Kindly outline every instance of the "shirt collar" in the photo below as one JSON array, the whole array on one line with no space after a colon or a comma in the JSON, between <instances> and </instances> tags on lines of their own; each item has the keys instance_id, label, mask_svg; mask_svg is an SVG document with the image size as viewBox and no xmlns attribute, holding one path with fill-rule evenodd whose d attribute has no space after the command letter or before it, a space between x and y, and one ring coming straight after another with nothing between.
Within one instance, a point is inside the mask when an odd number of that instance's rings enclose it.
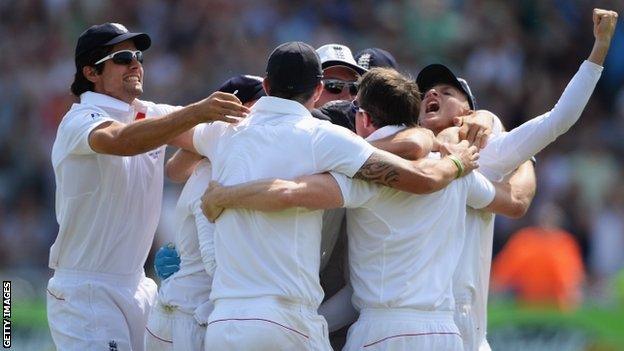
<instances>
[{"instance_id":1,"label":"shirt collar","mask_svg":"<svg viewBox=\"0 0 624 351\"><path fill-rule=\"evenodd\" d=\"M80 95L80 102L106 108L112 109L123 112L131 112L132 106L122 101L107 95L90 91L88 91Z\"/></svg>"},{"instance_id":2,"label":"shirt collar","mask_svg":"<svg viewBox=\"0 0 624 351\"><path fill-rule=\"evenodd\" d=\"M310 112L305 106L295 101L271 96L264 96L257 101L251 109L250 116L246 119L250 124L259 123L276 119L282 120L285 118L289 119L293 118L298 119L312 116Z\"/></svg>"},{"instance_id":3,"label":"shirt collar","mask_svg":"<svg viewBox=\"0 0 624 351\"><path fill-rule=\"evenodd\" d=\"M387 137L407 128L405 125L389 125L378 129L369 135L366 139L368 141L373 141Z\"/></svg>"}]
</instances>

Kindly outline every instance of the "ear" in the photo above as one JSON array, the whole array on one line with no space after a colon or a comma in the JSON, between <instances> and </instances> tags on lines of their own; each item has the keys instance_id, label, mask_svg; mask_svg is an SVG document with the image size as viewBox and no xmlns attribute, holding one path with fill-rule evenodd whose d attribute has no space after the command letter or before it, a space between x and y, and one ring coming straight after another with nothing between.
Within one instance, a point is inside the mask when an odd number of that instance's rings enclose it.
<instances>
[{"instance_id":1,"label":"ear","mask_svg":"<svg viewBox=\"0 0 624 351\"><path fill-rule=\"evenodd\" d=\"M370 128L373 126L372 119L368 112L360 112L363 113L363 126L366 128Z\"/></svg>"},{"instance_id":2,"label":"ear","mask_svg":"<svg viewBox=\"0 0 624 351\"><path fill-rule=\"evenodd\" d=\"M267 78L266 77L263 79L262 86L267 96L270 96L270 88L269 83Z\"/></svg>"},{"instance_id":3,"label":"ear","mask_svg":"<svg viewBox=\"0 0 624 351\"><path fill-rule=\"evenodd\" d=\"M81 69L83 74L86 79L93 83L96 83L99 79L100 74L98 73L97 72L95 68L91 66L85 66Z\"/></svg>"},{"instance_id":4,"label":"ear","mask_svg":"<svg viewBox=\"0 0 624 351\"><path fill-rule=\"evenodd\" d=\"M312 100L315 104L316 103L320 97L322 93L324 86L322 81L319 81L319 82L315 88L314 95L313 93Z\"/></svg>"}]
</instances>

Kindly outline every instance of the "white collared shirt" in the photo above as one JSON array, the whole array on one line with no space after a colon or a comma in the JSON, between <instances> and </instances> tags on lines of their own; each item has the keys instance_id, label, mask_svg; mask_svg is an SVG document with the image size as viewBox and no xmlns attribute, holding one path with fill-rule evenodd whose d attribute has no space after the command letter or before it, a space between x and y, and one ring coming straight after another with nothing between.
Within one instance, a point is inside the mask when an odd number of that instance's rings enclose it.
<instances>
[{"instance_id":1,"label":"white collared shirt","mask_svg":"<svg viewBox=\"0 0 624 351\"><path fill-rule=\"evenodd\" d=\"M424 310L452 311L454 307L452 285L452 280L464 241L466 205L476 208L486 207L493 199L495 194L494 186L478 172L472 173L453 182L444 189L428 195L415 195L363 181L349 179L339 174L332 173L341 188L347 213L347 231L349 238L350 277L353 290L353 304L358 308L409 308ZM389 126L377 130L366 139L371 141L394 133L403 127Z\"/></svg>"},{"instance_id":2,"label":"white collared shirt","mask_svg":"<svg viewBox=\"0 0 624 351\"><path fill-rule=\"evenodd\" d=\"M199 202L211 179L211 166L209 161L205 159L199 163L186 183L181 193L175 209L175 225L176 229L175 244L181 259L180 270L162 282L159 292L159 299L163 304L177 307L185 313L192 314L198 306L209 301L212 282L212 276L207 273L209 269L213 275L213 267L206 268L202 257L199 241L200 230L204 229L206 237L203 242L213 246L212 237L214 233L214 224L208 222L202 213ZM203 221L203 226L198 226L198 221ZM205 259L214 261L214 257L208 257Z\"/></svg>"},{"instance_id":3,"label":"white collared shirt","mask_svg":"<svg viewBox=\"0 0 624 351\"><path fill-rule=\"evenodd\" d=\"M313 118L304 106L294 101L273 97L262 97L253 107L250 116L236 126L218 122L196 128L194 142L196 149L211 160L213 168L213 179L225 185L230 185L262 179L272 178L293 179L299 176L320 173L332 170L352 177L371 155L375 148L347 129ZM227 209L217 221L215 235L215 254L217 267L214 278L211 299L275 296L312 306L318 306L323 295L319 282L320 249L322 218L323 211L310 211L300 208L278 212L263 212L239 209Z\"/></svg>"},{"instance_id":4,"label":"white collared shirt","mask_svg":"<svg viewBox=\"0 0 624 351\"><path fill-rule=\"evenodd\" d=\"M584 61L551 111L528 121L508 132L493 135L484 149L480 151L479 171L492 181L500 181L523 163L535 155L574 125L581 115L601 75L603 67L588 61ZM468 208L466 222L467 238L454 279L454 293L457 299L466 304L471 305L475 317L476 341L485 339L487 324L487 306L495 216L490 213Z\"/></svg>"},{"instance_id":5,"label":"white collared shirt","mask_svg":"<svg viewBox=\"0 0 624 351\"><path fill-rule=\"evenodd\" d=\"M51 156L56 182L56 215L59 226L58 235L50 250L49 266L53 269L66 269L115 274L125 274L141 272L149 251L159 218L162 197L164 146L136 156L116 156L97 153L91 149L88 139L92 130L106 121L132 122L139 112L145 114L146 118L158 117L173 112L177 107L136 100L131 105L106 95L90 92L80 95L80 103L73 104L59 125Z\"/></svg>"}]
</instances>

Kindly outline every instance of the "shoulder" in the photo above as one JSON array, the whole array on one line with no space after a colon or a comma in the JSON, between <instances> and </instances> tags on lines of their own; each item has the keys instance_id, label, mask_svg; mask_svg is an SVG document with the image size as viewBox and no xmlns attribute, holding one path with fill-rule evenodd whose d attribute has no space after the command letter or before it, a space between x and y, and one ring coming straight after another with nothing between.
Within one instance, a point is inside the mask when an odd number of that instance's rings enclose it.
<instances>
[{"instance_id":1,"label":"shoulder","mask_svg":"<svg viewBox=\"0 0 624 351\"><path fill-rule=\"evenodd\" d=\"M162 116L176 111L184 107L183 106L179 106L150 102L152 101L137 100L139 104L140 104L148 108L153 116Z\"/></svg>"},{"instance_id":2,"label":"shoulder","mask_svg":"<svg viewBox=\"0 0 624 351\"><path fill-rule=\"evenodd\" d=\"M63 117L59 126L59 131L70 129L78 125L96 123L101 120L104 121L110 118L104 110L94 105L75 103Z\"/></svg>"}]
</instances>

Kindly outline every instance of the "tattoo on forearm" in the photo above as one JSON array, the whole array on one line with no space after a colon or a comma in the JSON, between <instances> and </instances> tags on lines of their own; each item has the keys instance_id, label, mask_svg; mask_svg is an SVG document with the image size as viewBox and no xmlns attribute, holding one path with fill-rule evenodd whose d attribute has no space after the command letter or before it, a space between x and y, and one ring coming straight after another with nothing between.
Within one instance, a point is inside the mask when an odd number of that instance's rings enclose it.
<instances>
[{"instance_id":1,"label":"tattoo on forearm","mask_svg":"<svg viewBox=\"0 0 624 351\"><path fill-rule=\"evenodd\" d=\"M396 167L384 160L382 156L373 154L356 173L353 178L360 179L367 181L371 181L386 186L391 186L399 180L399 174Z\"/></svg>"}]
</instances>

